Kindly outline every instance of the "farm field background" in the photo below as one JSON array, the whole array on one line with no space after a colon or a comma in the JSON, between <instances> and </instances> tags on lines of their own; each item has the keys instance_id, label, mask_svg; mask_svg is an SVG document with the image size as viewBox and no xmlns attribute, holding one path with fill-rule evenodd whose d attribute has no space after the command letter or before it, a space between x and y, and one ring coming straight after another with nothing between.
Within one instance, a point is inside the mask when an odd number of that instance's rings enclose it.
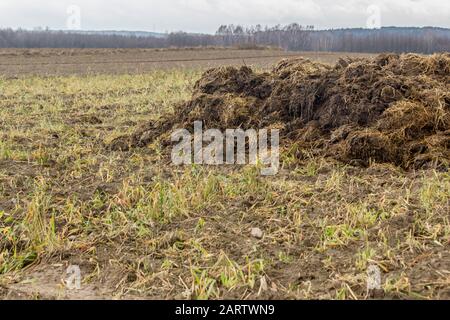
<instances>
[{"instance_id":1,"label":"farm field background","mask_svg":"<svg viewBox=\"0 0 450 320\"><path fill-rule=\"evenodd\" d=\"M297 160L292 150L284 150L281 156L282 169L276 177L261 177L256 167L172 167L158 143L124 152L112 151L107 145L115 138L131 132L138 126L174 110L179 103L190 99L194 84L206 68L228 65L246 65L265 70L284 57L301 56L327 63L334 63L341 57L367 55L315 53L289 53L277 50L1 50L0 56L0 298L83 299L129 298L134 299L367 299L366 272L368 265L377 265L382 271L382 290L377 293L379 298L450 299L450 234L449 211L450 178L448 171L424 170L405 171L392 165L373 164L368 168L352 167L327 158L313 157ZM70 291L63 286L68 265L80 265L83 277L82 290ZM252 236L252 227L263 231L262 238Z\"/></svg>"},{"instance_id":2,"label":"farm field background","mask_svg":"<svg viewBox=\"0 0 450 320\"><path fill-rule=\"evenodd\" d=\"M7 77L30 75L50 76L54 75L119 74L141 74L146 72L158 70L183 69L204 69L228 65L248 65L260 68L269 68L282 58L303 56L310 59L326 63L334 63L341 57L345 56L356 57L369 57L374 55L353 53L299 52L288 52L278 49L257 49L251 50L219 48L201 49L203 48L179 49L172 49L0 49L0 74Z\"/></svg>"}]
</instances>

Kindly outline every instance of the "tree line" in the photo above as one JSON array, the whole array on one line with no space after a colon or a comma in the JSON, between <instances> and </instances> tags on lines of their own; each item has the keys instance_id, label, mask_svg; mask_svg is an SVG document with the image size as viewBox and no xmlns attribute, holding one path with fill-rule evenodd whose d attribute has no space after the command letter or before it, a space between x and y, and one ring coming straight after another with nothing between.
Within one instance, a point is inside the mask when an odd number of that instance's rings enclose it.
<instances>
[{"instance_id":1,"label":"tree line","mask_svg":"<svg viewBox=\"0 0 450 320\"><path fill-rule=\"evenodd\" d=\"M389 27L378 29L351 29L315 30L313 26L304 26L295 23L284 26L279 25L271 27L258 25L247 27L236 25L221 25L215 34L192 34L184 32L176 32L154 36L133 35L96 33L96 32L82 33L62 31L43 30L35 31L6 29L0 30L0 48L158 48L181 47L197 47L210 46L252 48L260 46L271 46L293 51L366 52L370 53L385 52L413 52L422 53L445 52L450 51L450 29L428 27L420 28Z\"/></svg>"}]
</instances>

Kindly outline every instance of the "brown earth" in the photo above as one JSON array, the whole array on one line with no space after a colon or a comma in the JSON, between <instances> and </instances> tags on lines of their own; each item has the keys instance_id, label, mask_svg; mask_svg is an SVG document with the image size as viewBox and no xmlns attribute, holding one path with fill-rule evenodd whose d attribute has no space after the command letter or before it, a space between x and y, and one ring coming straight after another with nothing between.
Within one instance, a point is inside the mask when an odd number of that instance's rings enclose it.
<instances>
[{"instance_id":1,"label":"brown earth","mask_svg":"<svg viewBox=\"0 0 450 320\"><path fill-rule=\"evenodd\" d=\"M44 76L67 75L116 74L140 74L157 70L180 69L205 69L222 66L241 65L245 64L258 68L268 68L283 58L289 57L304 56L313 60L328 63L333 63L343 56L370 56L369 54L312 52L287 52L277 49L260 49L248 50L216 48L186 48L184 49L0 49L0 75L7 77L21 77L33 75Z\"/></svg>"},{"instance_id":2,"label":"brown earth","mask_svg":"<svg viewBox=\"0 0 450 320\"><path fill-rule=\"evenodd\" d=\"M195 86L192 99L179 107L175 113L140 128L132 135L118 138L112 144L113 149L127 150L131 147L144 146L160 137L167 140L167 133L175 127L190 128L194 121L203 121L205 127L222 129L233 128L281 128L285 147L290 147L296 143L318 155L330 156L340 161L367 166L372 162L389 163L408 169L429 167L448 168L450 157L450 53L429 56L382 54L373 59L361 58L341 58L333 67L303 58L284 60L277 64L271 72L258 73L247 67L223 67L206 71Z\"/></svg>"}]
</instances>

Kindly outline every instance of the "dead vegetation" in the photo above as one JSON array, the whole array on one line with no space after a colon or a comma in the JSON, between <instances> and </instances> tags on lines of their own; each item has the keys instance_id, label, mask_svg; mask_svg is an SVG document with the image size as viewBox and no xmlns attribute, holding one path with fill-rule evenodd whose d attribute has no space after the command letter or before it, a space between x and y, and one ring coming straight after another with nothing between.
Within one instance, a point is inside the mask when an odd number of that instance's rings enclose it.
<instances>
[{"instance_id":1,"label":"dead vegetation","mask_svg":"<svg viewBox=\"0 0 450 320\"><path fill-rule=\"evenodd\" d=\"M383 54L372 60L362 58L340 59L334 67L300 58L281 61L269 73L257 73L246 67L224 67L207 71L196 84L192 99L176 108L175 114L165 116L157 122L141 128L130 137L123 137L113 142L112 148L125 150L134 146L144 146L160 136L167 136L167 131L175 127L190 128L195 120L202 120L206 128L263 128L274 127L281 128L286 148L297 143L317 155L330 156L340 161L366 166L373 162L391 163L406 169L432 167L447 168L450 157L450 53L430 56Z\"/></svg>"}]
</instances>

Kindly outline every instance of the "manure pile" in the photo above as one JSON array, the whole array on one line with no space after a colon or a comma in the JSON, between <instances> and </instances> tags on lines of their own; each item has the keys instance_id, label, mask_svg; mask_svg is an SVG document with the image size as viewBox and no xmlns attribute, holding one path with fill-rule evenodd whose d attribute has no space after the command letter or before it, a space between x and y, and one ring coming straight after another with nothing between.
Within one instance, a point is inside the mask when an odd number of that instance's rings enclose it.
<instances>
[{"instance_id":1,"label":"manure pile","mask_svg":"<svg viewBox=\"0 0 450 320\"><path fill-rule=\"evenodd\" d=\"M220 129L235 128L249 129L276 128L281 129L281 144L287 148L294 145L309 153L332 157L342 162L366 166L372 161L393 164L408 169L428 167L448 168L450 157L450 53L427 56L412 54L382 54L373 59L342 59L334 66L325 65L300 58L280 61L270 72L258 73L247 67L224 67L208 70L195 85L192 99L178 106L174 114L166 115L159 120L141 127L132 136L120 137L112 142L111 147L117 150L127 150L132 147L142 147L157 139L170 144L170 133L177 128L192 128L194 121L202 120L205 129L212 128Z\"/></svg>"}]
</instances>

